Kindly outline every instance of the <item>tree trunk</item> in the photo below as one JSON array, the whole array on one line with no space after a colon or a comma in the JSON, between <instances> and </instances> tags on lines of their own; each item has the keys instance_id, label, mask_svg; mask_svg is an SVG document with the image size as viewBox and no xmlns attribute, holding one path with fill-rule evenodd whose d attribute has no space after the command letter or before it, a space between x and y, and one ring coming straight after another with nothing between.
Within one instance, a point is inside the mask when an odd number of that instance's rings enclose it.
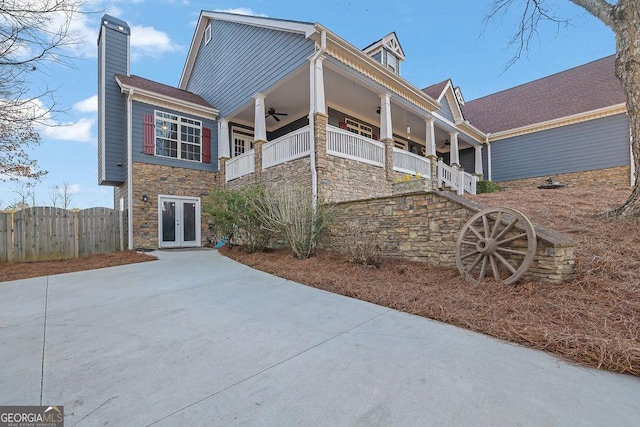
<instances>
[{"instance_id":1,"label":"tree trunk","mask_svg":"<svg viewBox=\"0 0 640 427\"><path fill-rule=\"evenodd\" d=\"M627 98L626 105L630 128L630 134L633 158L631 160L635 166L635 180L632 193L624 204L610 212L610 215L640 219L640 187L637 177L640 172L640 0L620 0L614 9L613 23L612 27L616 38L616 59L615 63L616 75L621 83Z\"/></svg>"}]
</instances>

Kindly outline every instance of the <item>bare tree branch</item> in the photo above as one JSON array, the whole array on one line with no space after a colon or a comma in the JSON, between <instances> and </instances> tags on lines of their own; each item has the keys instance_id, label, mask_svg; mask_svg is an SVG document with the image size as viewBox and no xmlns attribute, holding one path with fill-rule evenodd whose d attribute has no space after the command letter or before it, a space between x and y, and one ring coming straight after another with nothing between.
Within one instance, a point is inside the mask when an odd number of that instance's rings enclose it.
<instances>
[{"instance_id":1,"label":"bare tree branch","mask_svg":"<svg viewBox=\"0 0 640 427\"><path fill-rule=\"evenodd\" d=\"M613 15L614 11L614 5L605 0L568 0L573 3L583 8L600 20L608 26L613 27L614 23L614 19Z\"/></svg>"}]
</instances>

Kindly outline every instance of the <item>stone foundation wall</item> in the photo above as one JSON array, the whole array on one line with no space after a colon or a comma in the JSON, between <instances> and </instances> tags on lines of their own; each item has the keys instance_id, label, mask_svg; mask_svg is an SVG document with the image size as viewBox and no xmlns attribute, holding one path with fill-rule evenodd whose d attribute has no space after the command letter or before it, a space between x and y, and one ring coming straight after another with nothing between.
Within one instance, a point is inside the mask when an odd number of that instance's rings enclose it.
<instances>
[{"instance_id":1,"label":"stone foundation wall","mask_svg":"<svg viewBox=\"0 0 640 427\"><path fill-rule=\"evenodd\" d=\"M604 188L611 187L630 187L630 166L623 166L618 167L570 173L551 175L517 180L498 182L497 183L502 189L523 189L536 188L540 185L545 184L546 180L550 178L563 184L569 187L600 187Z\"/></svg>"},{"instance_id":2,"label":"stone foundation wall","mask_svg":"<svg viewBox=\"0 0 640 427\"><path fill-rule=\"evenodd\" d=\"M260 180L269 188L277 188L289 184L297 186L307 186L311 188L312 181L310 165L310 158L306 157L267 168L262 170ZM239 189L257 182L254 174L251 174L235 179L226 183L226 187L232 189Z\"/></svg>"},{"instance_id":3,"label":"stone foundation wall","mask_svg":"<svg viewBox=\"0 0 640 427\"><path fill-rule=\"evenodd\" d=\"M351 224L357 224L369 231L374 239L381 244L385 256L402 258L422 262L435 266L455 268L455 258L457 235L468 219L484 207L454 194L436 191L401 194L385 197L339 203L334 210L334 219L323 241L324 246L341 252L349 242L344 239ZM575 243L565 237L538 228L538 244L535 258L524 279L554 283L559 283L572 277L575 266L573 250Z\"/></svg>"},{"instance_id":4,"label":"stone foundation wall","mask_svg":"<svg viewBox=\"0 0 640 427\"><path fill-rule=\"evenodd\" d=\"M205 196L209 193L210 189L218 185L218 174L214 172L188 169L133 162L133 197L133 242L134 248L158 248L158 195L200 197L202 203ZM208 232L206 221L202 218L201 225L201 239L203 244L207 242ZM147 195L149 201L143 202L142 195Z\"/></svg>"},{"instance_id":5,"label":"stone foundation wall","mask_svg":"<svg viewBox=\"0 0 640 427\"><path fill-rule=\"evenodd\" d=\"M391 184L387 179L385 168L338 157L328 154L325 168L318 171L318 188L319 196L329 202L339 202L351 200L365 199L375 197L386 196L391 194Z\"/></svg>"}]
</instances>

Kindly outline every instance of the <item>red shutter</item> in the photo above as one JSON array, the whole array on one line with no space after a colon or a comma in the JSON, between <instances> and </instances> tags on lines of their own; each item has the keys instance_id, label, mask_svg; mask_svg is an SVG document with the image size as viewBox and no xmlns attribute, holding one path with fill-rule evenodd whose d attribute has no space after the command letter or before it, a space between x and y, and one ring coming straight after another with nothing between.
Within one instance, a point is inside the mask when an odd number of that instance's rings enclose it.
<instances>
[{"instance_id":1,"label":"red shutter","mask_svg":"<svg viewBox=\"0 0 640 427\"><path fill-rule=\"evenodd\" d=\"M152 115L143 115L143 153L146 154L154 155L155 147L155 141L154 120Z\"/></svg>"},{"instance_id":2,"label":"red shutter","mask_svg":"<svg viewBox=\"0 0 640 427\"><path fill-rule=\"evenodd\" d=\"M203 128L202 131L203 138L202 145L202 163L211 163L211 128Z\"/></svg>"},{"instance_id":3,"label":"red shutter","mask_svg":"<svg viewBox=\"0 0 640 427\"><path fill-rule=\"evenodd\" d=\"M342 129L346 130L347 129L347 125L346 122L340 122L339 124L339 128Z\"/></svg>"}]
</instances>

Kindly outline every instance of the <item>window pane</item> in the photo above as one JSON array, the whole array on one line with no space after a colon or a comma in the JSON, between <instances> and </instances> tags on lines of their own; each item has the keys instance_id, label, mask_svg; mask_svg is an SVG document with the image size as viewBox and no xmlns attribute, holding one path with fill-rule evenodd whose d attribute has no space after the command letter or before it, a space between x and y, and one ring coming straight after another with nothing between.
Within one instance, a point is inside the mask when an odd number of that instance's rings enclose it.
<instances>
[{"instance_id":1,"label":"window pane","mask_svg":"<svg viewBox=\"0 0 640 427\"><path fill-rule=\"evenodd\" d=\"M163 202L162 213L162 238L163 242L175 242L175 202Z\"/></svg>"},{"instance_id":2,"label":"window pane","mask_svg":"<svg viewBox=\"0 0 640 427\"><path fill-rule=\"evenodd\" d=\"M192 242L196 240L196 204L192 203L184 202L183 205L183 241L188 242Z\"/></svg>"}]
</instances>

